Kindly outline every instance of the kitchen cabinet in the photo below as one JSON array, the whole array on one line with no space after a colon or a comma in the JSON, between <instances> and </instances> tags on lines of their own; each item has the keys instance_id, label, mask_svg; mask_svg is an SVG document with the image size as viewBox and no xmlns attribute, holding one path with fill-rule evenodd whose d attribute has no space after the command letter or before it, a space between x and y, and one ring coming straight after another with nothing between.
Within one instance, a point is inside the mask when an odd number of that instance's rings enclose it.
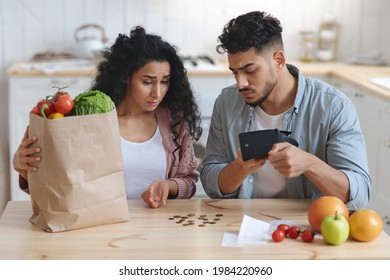
<instances>
[{"instance_id":1,"label":"kitchen cabinet","mask_svg":"<svg viewBox=\"0 0 390 280\"><path fill-rule=\"evenodd\" d=\"M215 100L221 92L223 88L231 85L235 83L234 77L230 75L224 76L215 76L211 77L205 76L194 76L189 78L191 86L193 90L200 109L201 115L201 126L203 130L201 138L194 145L195 153L200 162L201 162L204 156L207 139L209 130L211 117L214 104ZM208 197L203 188L200 179L197 183L197 190L195 196L197 198L208 198Z\"/></svg>"},{"instance_id":2,"label":"kitchen cabinet","mask_svg":"<svg viewBox=\"0 0 390 280\"><path fill-rule=\"evenodd\" d=\"M91 82L91 78L87 77L74 76L64 77L25 77L11 76L9 79L9 98L9 141L10 145L9 149L10 153L10 168L11 172L10 176L11 194L11 200L30 200L29 196L19 189L18 180L18 173L13 170L12 160L13 156L22 140L24 133L29 122L29 113L33 106L41 99L49 95L53 95L57 90L53 86L63 87L66 86L70 86L65 90L68 90L69 94L73 97L86 90L90 87Z\"/></svg>"},{"instance_id":3,"label":"kitchen cabinet","mask_svg":"<svg viewBox=\"0 0 390 280\"><path fill-rule=\"evenodd\" d=\"M359 87L337 79L332 80L333 85L346 94L353 102L359 115L359 120L366 142L369 170L372 181L372 196L368 208L372 209L381 215L384 221L384 228L387 233L390 233L390 187L389 189L390 175L389 169L390 163L390 103L377 97L371 93Z\"/></svg>"}]
</instances>

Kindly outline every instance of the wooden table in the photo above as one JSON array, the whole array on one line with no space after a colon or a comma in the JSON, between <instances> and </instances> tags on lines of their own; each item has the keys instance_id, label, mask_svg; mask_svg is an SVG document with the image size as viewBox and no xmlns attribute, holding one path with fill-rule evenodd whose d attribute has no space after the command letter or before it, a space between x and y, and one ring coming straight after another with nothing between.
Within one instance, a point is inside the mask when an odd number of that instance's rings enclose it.
<instances>
[{"instance_id":1,"label":"wooden table","mask_svg":"<svg viewBox=\"0 0 390 280\"><path fill-rule=\"evenodd\" d=\"M169 200L167 205L158 209L150 209L141 201L129 201L130 221L121 223L57 233L47 233L37 228L28 221L32 213L30 202L14 201L9 202L0 220L0 259L77 259L99 260L106 259L136 259L140 260L161 259L171 260L240 259L390 259L390 238L384 231L375 241L364 243L350 240L339 246L326 245L323 240L315 239L313 243L305 243L301 240L286 239L280 243L269 242L261 245L247 245L236 247L222 247L221 243L224 233L229 232L238 234L244 214L260 220L269 221L277 219L286 219L307 226L307 210L312 201L308 200L275 199L227 200L193 199L189 200ZM188 221L178 222L184 216L191 216L185 220L193 219L194 224L188 226ZM219 218L214 224L201 225L206 217L210 221Z\"/></svg>"}]
</instances>

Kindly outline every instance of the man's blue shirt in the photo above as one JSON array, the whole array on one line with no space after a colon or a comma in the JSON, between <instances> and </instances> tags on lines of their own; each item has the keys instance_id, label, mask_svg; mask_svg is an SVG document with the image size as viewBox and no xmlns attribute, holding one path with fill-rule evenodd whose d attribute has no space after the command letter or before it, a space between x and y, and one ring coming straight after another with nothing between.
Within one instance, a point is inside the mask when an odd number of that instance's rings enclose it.
<instances>
[{"instance_id":1,"label":"man's blue shirt","mask_svg":"<svg viewBox=\"0 0 390 280\"><path fill-rule=\"evenodd\" d=\"M347 175L350 187L350 198L347 205L352 208L365 208L369 202L371 187L371 180L369 176L365 140L360 128L358 115L350 99L334 87L320 80L304 77L293 65L287 65L291 74L298 78L298 87L294 105L284 116L284 130L291 131L291 137L297 140L299 148L316 156L334 168L343 172ZM235 84L224 89L215 102L207 141L205 157L200 167L202 185L210 198L250 198L255 184L255 173L250 174L243 182L236 192L225 196L220 192L218 184L218 177L221 170L236 158L239 145L238 134L242 132L254 131L254 108L246 104L244 99L238 91ZM303 175L290 179L286 178L287 193L289 198L316 198L323 195L319 189Z\"/></svg>"}]
</instances>

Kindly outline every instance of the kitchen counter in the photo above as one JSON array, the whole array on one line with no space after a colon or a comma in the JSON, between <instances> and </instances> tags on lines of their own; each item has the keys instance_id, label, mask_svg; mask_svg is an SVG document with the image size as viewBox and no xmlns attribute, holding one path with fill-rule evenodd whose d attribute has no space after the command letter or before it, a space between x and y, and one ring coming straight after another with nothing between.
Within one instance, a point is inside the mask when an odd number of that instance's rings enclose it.
<instances>
[{"instance_id":1,"label":"kitchen counter","mask_svg":"<svg viewBox=\"0 0 390 280\"><path fill-rule=\"evenodd\" d=\"M282 219L290 220L303 226L308 226L307 211L313 200L299 199L227 199L223 200L201 199L192 199L188 200L171 200L164 206L158 209L151 209L139 200L128 201L130 221L126 222L56 233L47 233L37 228L28 221L32 214L30 201L13 201L9 202L0 220L0 259L95 259L142 259L146 260L165 259L171 260L220 259L381 259L390 259L390 237L383 231L376 240L369 242L358 242L350 239L338 246L327 245L322 239L316 239L311 243L305 243L301 239L295 240L287 238L281 243L270 241L264 244L230 247L220 246L225 232L238 234L244 214L260 220L267 221ZM193 219L193 224L187 221ZM182 217L186 217L181 223Z\"/></svg>"},{"instance_id":2,"label":"kitchen counter","mask_svg":"<svg viewBox=\"0 0 390 280\"><path fill-rule=\"evenodd\" d=\"M291 61L290 63L298 67L304 75L319 77L333 77L350 83L363 89L390 103L390 90L374 84L368 79L376 77L390 77L390 67L380 66L370 66L341 63L324 62L306 63ZM34 77L51 76L55 77L62 76L72 76L93 77L96 73L95 65L89 61L77 61L55 62L45 63L15 63L8 69L7 74L10 77ZM211 67L201 69L189 68L188 73L189 77L231 77L232 75L226 64L220 63L213 68Z\"/></svg>"}]
</instances>

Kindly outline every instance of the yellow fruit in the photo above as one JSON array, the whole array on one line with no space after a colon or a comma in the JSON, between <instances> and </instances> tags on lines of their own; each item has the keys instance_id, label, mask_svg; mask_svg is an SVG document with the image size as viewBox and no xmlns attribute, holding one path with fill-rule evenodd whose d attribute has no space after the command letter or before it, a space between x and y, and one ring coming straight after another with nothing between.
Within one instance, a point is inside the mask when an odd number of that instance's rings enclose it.
<instances>
[{"instance_id":1,"label":"yellow fruit","mask_svg":"<svg viewBox=\"0 0 390 280\"><path fill-rule=\"evenodd\" d=\"M335 216L334 215L337 210L338 215L343 215L348 221L349 215L348 209L343 201L338 198L334 196L322 196L324 197L317 198L312 204L309 208L308 213L308 220L311 227L313 227L316 231L320 232L321 228L321 223L323 219L327 216L331 215Z\"/></svg>"},{"instance_id":2,"label":"yellow fruit","mask_svg":"<svg viewBox=\"0 0 390 280\"><path fill-rule=\"evenodd\" d=\"M63 114L58 112L53 112L55 113L51 113L48 118L51 119L61 118L65 116Z\"/></svg>"},{"instance_id":3,"label":"yellow fruit","mask_svg":"<svg viewBox=\"0 0 390 280\"><path fill-rule=\"evenodd\" d=\"M359 210L351 214L349 221L350 231L350 236L354 239L358 241L365 241L363 242L371 241L377 238L383 229L383 222L381 218L375 211L368 209L362 209L364 210Z\"/></svg>"}]
</instances>

